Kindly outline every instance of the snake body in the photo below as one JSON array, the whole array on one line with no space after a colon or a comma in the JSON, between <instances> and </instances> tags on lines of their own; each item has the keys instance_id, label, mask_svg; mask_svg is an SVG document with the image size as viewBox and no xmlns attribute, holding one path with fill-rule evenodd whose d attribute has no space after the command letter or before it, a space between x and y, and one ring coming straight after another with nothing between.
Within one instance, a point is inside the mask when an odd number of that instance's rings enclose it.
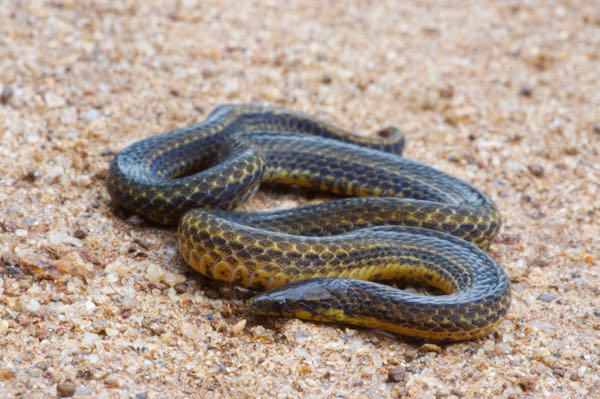
<instances>
[{"instance_id":1,"label":"snake body","mask_svg":"<svg viewBox=\"0 0 600 399\"><path fill-rule=\"evenodd\" d=\"M248 105L225 105L217 108L202 123L135 142L116 155L110 166L107 181L108 191L116 204L160 224L178 224L178 239L183 257L191 267L207 277L267 291L252 298L248 306L259 314L290 317L379 328L395 333L426 339L451 341L475 338L492 331L505 315L511 301L508 281L501 267L485 252L500 228L500 216L494 204L487 196L463 181L401 156L405 138L394 128L386 128L374 137L356 135L303 114L277 108ZM247 213L231 211L257 191L260 184L293 185L348 197L287 210ZM383 281L404 279L432 286L442 291L444 295L428 295L410 292L368 280Z\"/></svg>"}]
</instances>

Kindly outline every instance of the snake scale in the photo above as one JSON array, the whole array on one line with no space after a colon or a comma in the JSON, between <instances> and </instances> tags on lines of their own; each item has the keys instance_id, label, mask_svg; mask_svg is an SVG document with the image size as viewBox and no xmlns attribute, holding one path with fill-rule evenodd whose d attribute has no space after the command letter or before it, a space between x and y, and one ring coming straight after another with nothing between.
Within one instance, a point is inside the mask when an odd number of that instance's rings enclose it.
<instances>
[{"instance_id":1,"label":"snake scale","mask_svg":"<svg viewBox=\"0 0 600 399\"><path fill-rule=\"evenodd\" d=\"M510 287L503 269L484 251L497 234L502 220L493 202L484 194L463 181L401 156L405 137L396 128L387 128L372 136L360 136L294 111L253 105L221 105L197 125L147 138L132 144L116 155L110 166L106 183L113 202L156 223L177 226L181 255L191 267L207 277L266 291L248 300L249 307L258 314L343 323L383 329L398 334L432 340L453 341L477 338L493 330L506 314L510 303ZM340 195L338 199L287 210L247 213L231 210L252 196L261 184L288 185ZM379 282L402 279L440 289L442 295L430 295L399 289Z\"/></svg>"}]
</instances>

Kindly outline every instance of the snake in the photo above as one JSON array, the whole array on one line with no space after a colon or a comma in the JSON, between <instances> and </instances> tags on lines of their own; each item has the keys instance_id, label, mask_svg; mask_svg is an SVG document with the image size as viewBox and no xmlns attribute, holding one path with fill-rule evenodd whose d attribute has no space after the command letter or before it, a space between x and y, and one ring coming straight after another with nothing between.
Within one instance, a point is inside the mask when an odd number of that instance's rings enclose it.
<instances>
[{"instance_id":1,"label":"snake","mask_svg":"<svg viewBox=\"0 0 600 399\"><path fill-rule=\"evenodd\" d=\"M501 216L491 198L466 182L403 156L404 134L392 126L371 134L354 133L303 113L266 105L226 104L216 107L202 122L136 141L115 155L109 166L106 183L113 203L158 225L177 226L177 239L181 255L189 266L208 278L236 284L258 292L247 301L250 311L261 317L283 317L372 328L422 340L441 341L462 341L481 337L493 331L505 317L510 305L510 286L505 272L486 251L501 227ZM309 192L323 192L334 198L294 208L255 212L235 210L257 192L261 185L292 187ZM430 287L437 292L398 288L397 281Z\"/></svg>"}]
</instances>

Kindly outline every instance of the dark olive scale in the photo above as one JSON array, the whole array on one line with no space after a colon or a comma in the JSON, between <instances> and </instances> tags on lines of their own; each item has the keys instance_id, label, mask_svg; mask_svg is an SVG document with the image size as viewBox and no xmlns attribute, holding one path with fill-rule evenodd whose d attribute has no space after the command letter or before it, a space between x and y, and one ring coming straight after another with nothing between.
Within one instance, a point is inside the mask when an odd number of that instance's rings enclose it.
<instances>
[{"instance_id":1,"label":"dark olive scale","mask_svg":"<svg viewBox=\"0 0 600 399\"><path fill-rule=\"evenodd\" d=\"M500 229L500 215L488 197L463 181L400 156L405 140L395 128L387 128L377 137L357 136L302 114L281 109L243 105L219 106L203 123L136 142L116 156L110 167L107 183L109 192L116 203L161 224L179 223L179 240L182 255L194 269L209 277L263 289L277 288L252 298L249 305L258 313L382 328L396 333L438 340L461 340L480 336L492 330L506 314L510 300L509 284L502 269L484 252ZM246 213L230 211L255 193L261 183L293 185L352 197L281 211ZM362 280L393 280L400 277L440 288L446 295L434 296L411 293L377 283Z\"/></svg>"}]
</instances>

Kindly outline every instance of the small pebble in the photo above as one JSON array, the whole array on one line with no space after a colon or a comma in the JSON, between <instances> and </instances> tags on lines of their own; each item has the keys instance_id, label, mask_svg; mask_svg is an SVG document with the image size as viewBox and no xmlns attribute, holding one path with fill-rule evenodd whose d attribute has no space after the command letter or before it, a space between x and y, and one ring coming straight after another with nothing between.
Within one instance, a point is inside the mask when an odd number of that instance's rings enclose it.
<instances>
[{"instance_id":1,"label":"small pebble","mask_svg":"<svg viewBox=\"0 0 600 399\"><path fill-rule=\"evenodd\" d=\"M88 235L88 234L85 230L81 229L76 229L73 235L73 236L78 239L85 239Z\"/></svg>"},{"instance_id":2,"label":"small pebble","mask_svg":"<svg viewBox=\"0 0 600 399\"><path fill-rule=\"evenodd\" d=\"M89 332L86 332L83 337L81 341L81 342L84 346L89 347L96 343L96 342L100 340L100 336L97 334Z\"/></svg>"},{"instance_id":3,"label":"small pebble","mask_svg":"<svg viewBox=\"0 0 600 399\"><path fill-rule=\"evenodd\" d=\"M8 320L0 320L0 336L3 336L7 334L9 329L9 324Z\"/></svg>"},{"instance_id":4,"label":"small pebble","mask_svg":"<svg viewBox=\"0 0 600 399\"><path fill-rule=\"evenodd\" d=\"M6 266L15 266L19 264L19 260L15 254L10 252L5 252L7 253L3 253L0 257L0 264Z\"/></svg>"},{"instance_id":5,"label":"small pebble","mask_svg":"<svg viewBox=\"0 0 600 399\"><path fill-rule=\"evenodd\" d=\"M462 158L459 154L453 153L449 155L448 156L448 161L454 163L461 163L459 162L463 159Z\"/></svg>"},{"instance_id":6,"label":"small pebble","mask_svg":"<svg viewBox=\"0 0 600 399\"><path fill-rule=\"evenodd\" d=\"M231 331L233 335L238 335L245 329L247 321L246 319L242 319L233 326Z\"/></svg>"},{"instance_id":7,"label":"small pebble","mask_svg":"<svg viewBox=\"0 0 600 399\"><path fill-rule=\"evenodd\" d=\"M49 234L48 235L48 239L51 244L66 244L74 246L79 247L83 246L83 244L78 238L72 237L68 235L61 232L54 232Z\"/></svg>"},{"instance_id":8,"label":"small pebble","mask_svg":"<svg viewBox=\"0 0 600 399\"><path fill-rule=\"evenodd\" d=\"M191 339L197 338L198 334L198 329L194 324L187 322L183 322L181 325L180 330L183 335Z\"/></svg>"},{"instance_id":9,"label":"small pebble","mask_svg":"<svg viewBox=\"0 0 600 399\"><path fill-rule=\"evenodd\" d=\"M4 105L8 103L13 96L14 95L14 91L10 86L9 88L8 86L3 88L1 93L0 94L0 103Z\"/></svg>"},{"instance_id":10,"label":"small pebble","mask_svg":"<svg viewBox=\"0 0 600 399\"><path fill-rule=\"evenodd\" d=\"M119 260L115 260L107 265L104 270L108 274L112 273L116 273L117 275L122 277L129 273L129 267Z\"/></svg>"},{"instance_id":11,"label":"small pebble","mask_svg":"<svg viewBox=\"0 0 600 399\"><path fill-rule=\"evenodd\" d=\"M534 389L537 383L537 378L532 376L524 376L526 377L522 377L518 380L518 384L523 391L525 392L530 391Z\"/></svg>"},{"instance_id":12,"label":"small pebble","mask_svg":"<svg viewBox=\"0 0 600 399\"><path fill-rule=\"evenodd\" d=\"M46 105L50 108L59 108L65 106L66 102L64 98L61 96L57 94L52 92L49 92L44 95L44 99L46 103Z\"/></svg>"},{"instance_id":13,"label":"small pebble","mask_svg":"<svg viewBox=\"0 0 600 399\"><path fill-rule=\"evenodd\" d=\"M111 148L105 147L100 151L100 155L102 156L106 156L113 155L114 152L113 151Z\"/></svg>"},{"instance_id":14,"label":"small pebble","mask_svg":"<svg viewBox=\"0 0 600 399\"><path fill-rule=\"evenodd\" d=\"M142 224L144 223L144 219L143 218L135 214L131 216L126 220L131 224L137 226Z\"/></svg>"},{"instance_id":15,"label":"small pebble","mask_svg":"<svg viewBox=\"0 0 600 399\"><path fill-rule=\"evenodd\" d=\"M536 177L541 177L544 173L544 169L541 165L535 164L530 164L532 165L528 165L527 167L531 174Z\"/></svg>"},{"instance_id":16,"label":"small pebble","mask_svg":"<svg viewBox=\"0 0 600 399\"><path fill-rule=\"evenodd\" d=\"M76 388L75 384L69 381L65 381L58 384L57 385L57 393L59 397L63 398L67 397L71 397L75 394Z\"/></svg>"},{"instance_id":17,"label":"small pebble","mask_svg":"<svg viewBox=\"0 0 600 399\"><path fill-rule=\"evenodd\" d=\"M26 225L30 227L33 226L37 225L39 224L37 219L30 217L28 217L23 220Z\"/></svg>"},{"instance_id":18,"label":"small pebble","mask_svg":"<svg viewBox=\"0 0 600 399\"><path fill-rule=\"evenodd\" d=\"M91 397L92 393L92 390L89 388L85 386L78 386L74 394L74 396L81 397Z\"/></svg>"},{"instance_id":19,"label":"small pebble","mask_svg":"<svg viewBox=\"0 0 600 399\"><path fill-rule=\"evenodd\" d=\"M12 370L4 368L0 368L0 380L12 380L16 375L16 373Z\"/></svg>"},{"instance_id":20,"label":"small pebble","mask_svg":"<svg viewBox=\"0 0 600 399\"><path fill-rule=\"evenodd\" d=\"M18 237L23 237L27 236L28 232L27 230L23 229L18 229L13 233Z\"/></svg>"},{"instance_id":21,"label":"small pebble","mask_svg":"<svg viewBox=\"0 0 600 399\"><path fill-rule=\"evenodd\" d=\"M261 342L265 344L270 344L274 342L274 338L272 332L268 330L261 326L256 326L251 329L251 332L253 340L257 342Z\"/></svg>"},{"instance_id":22,"label":"small pebble","mask_svg":"<svg viewBox=\"0 0 600 399\"><path fill-rule=\"evenodd\" d=\"M163 277L162 281L169 286L172 287L176 286L176 285L185 283L185 279L186 280L184 275L175 273L167 272Z\"/></svg>"},{"instance_id":23,"label":"small pebble","mask_svg":"<svg viewBox=\"0 0 600 399\"><path fill-rule=\"evenodd\" d=\"M122 382L120 378L116 375L113 374L109 375L104 379L104 382L108 388L119 388L122 386Z\"/></svg>"},{"instance_id":24,"label":"small pebble","mask_svg":"<svg viewBox=\"0 0 600 399\"><path fill-rule=\"evenodd\" d=\"M404 367L395 367L391 369L388 372L387 382L394 382L392 383L404 382L406 378L406 371Z\"/></svg>"},{"instance_id":25,"label":"small pebble","mask_svg":"<svg viewBox=\"0 0 600 399\"><path fill-rule=\"evenodd\" d=\"M158 282L162 281L166 273L164 269L163 269L159 266L151 262L147 268L145 276L147 280L154 282Z\"/></svg>"},{"instance_id":26,"label":"small pebble","mask_svg":"<svg viewBox=\"0 0 600 399\"><path fill-rule=\"evenodd\" d=\"M524 86L520 89L519 93L521 96L526 97L531 97L533 93L533 88L529 86Z\"/></svg>"},{"instance_id":27,"label":"small pebble","mask_svg":"<svg viewBox=\"0 0 600 399\"><path fill-rule=\"evenodd\" d=\"M546 259L542 257L537 257L531 261L531 265L537 267L545 267L550 265L550 262Z\"/></svg>"},{"instance_id":28,"label":"small pebble","mask_svg":"<svg viewBox=\"0 0 600 399\"><path fill-rule=\"evenodd\" d=\"M484 351L489 353L493 352L495 348L495 344L494 340L490 340L492 339L488 340L484 343L483 348Z\"/></svg>"},{"instance_id":29,"label":"small pebble","mask_svg":"<svg viewBox=\"0 0 600 399\"><path fill-rule=\"evenodd\" d=\"M533 350L532 354L532 358L537 360L541 360L548 357L552 356L552 355L549 349L542 347L538 347Z\"/></svg>"},{"instance_id":30,"label":"small pebble","mask_svg":"<svg viewBox=\"0 0 600 399\"><path fill-rule=\"evenodd\" d=\"M85 310L89 312L93 312L96 308L96 306L93 302L88 300L84 304Z\"/></svg>"},{"instance_id":31,"label":"small pebble","mask_svg":"<svg viewBox=\"0 0 600 399\"><path fill-rule=\"evenodd\" d=\"M81 277L85 279L91 278L94 274L92 267L92 265L84 261L81 257L77 251L73 251L66 254L59 259L55 260L50 263L54 268L60 272L60 274L66 274ZM80 242L77 238L72 238L72 240L76 240Z\"/></svg>"},{"instance_id":32,"label":"small pebble","mask_svg":"<svg viewBox=\"0 0 600 399\"><path fill-rule=\"evenodd\" d=\"M537 298L539 301L547 303L551 302L558 298L557 294L545 293L540 295Z\"/></svg>"},{"instance_id":33,"label":"small pebble","mask_svg":"<svg viewBox=\"0 0 600 399\"><path fill-rule=\"evenodd\" d=\"M182 294L186 292L187 290L187 285L182 283L178 284L177 283L174 287L175 291L179 294Z\"/></svg>"},{"instance_id":34,"label":"small pebble","mask_svg":"<svg viewBox=\"0 0 600 399\"><path fill-rule=\"evenodd\" d=\"M558 116L551 121L551 122L548 127L551 131L558 133L562 133L562 127L561 120Z\"/></svg>"},{"instance_id":35,"label":"small pebble","mask_svg":"<svg viewBox=\"0 0 600 399\"><path fill-rule=\"evenodd\" d=\"M95 108L93 108L87 111L82 114L82 117L87 120L90 121L97 119L101 114L99 110Z\"/></svg>"},{"instance_id":36,"label":"small pebble","mask_svg":"<svg viewBox=\"0 0 600 399\"><path fill-rule=\"evenodd\" d=\"M296 331L295 330L294 335L295 340L299 341L305 339L309 338L309 336L306 332L302 331Z\"/></svg>"},{"instance_id":37,"label":"small pebble","mask_svg":"<svg viewBox=\"0 0 600 399\"><path fill-rule=\"evenodd\" d=\"M30 297L26 295L23 295L19 297L18 305L18 309L23 312L34 312L39 310L41 306L39 302L34 298Z\"/></svg>"},{"instance_id":38,"label":"small pebble","mask_svg":"<svg viewBox=\"0 0 600 399\"><path fill-rule=\"evenodd\" d=\"M454 87L451 85L446 85L446 86L439 89L439 96L442 98L446 99L450 99L454 97L455 93Z\"/></svg>"},{"instance_id":39,"label":"small pebble","mask_svg":"<svg viewBox=\"0 0 600 399\"><path fill-rule=\"evenodd\" d=\"M312 371L312 370L309 365L303 364L298 368L298 372L302 375L310 374Z\"/></svg>"},{"instance_id":40,"label":"small pebble","mask_svg":"<svg viewBox=\"0 0 600 399\"><path fill-rule=\"evenodd\" d=\"M577 155L579 151L577 147L568 147L564 149L564 153L567 155L572 156Z\"/></svg>"},{"instance_id":41,"label":"small pebble","mask_svg":"<svg viewBox=\"0 0 600 399\"><path fill-rule=\"evenodd\" d=\"M442 352L442 348L436 344L426 343L419 347L419 351L423 353L430 353L428 352L440 353Z\"/></svg>"},{"instance_id":42,"label":"small pebble","mask_svg":"<svg viewBox=\"0 0 600 399\"><path fill-rule=\"evenodd\" d=\"M600 124L595 124L593 128L593 132L596 134L600 134Z\"/></svg>"}]
</instances>

